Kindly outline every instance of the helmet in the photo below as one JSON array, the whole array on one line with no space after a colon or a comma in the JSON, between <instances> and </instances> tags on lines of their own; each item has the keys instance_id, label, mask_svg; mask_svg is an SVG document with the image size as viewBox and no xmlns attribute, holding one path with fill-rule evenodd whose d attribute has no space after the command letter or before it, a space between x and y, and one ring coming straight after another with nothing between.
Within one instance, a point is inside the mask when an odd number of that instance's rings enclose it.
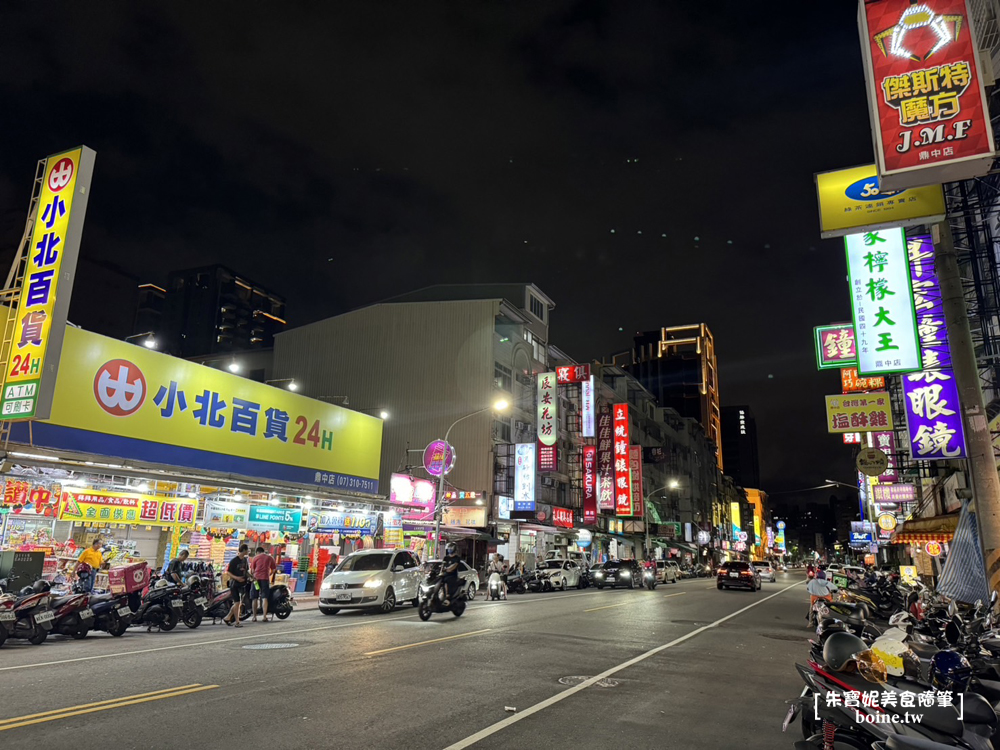
<instances>
[{"instance_id":1,"label":"helmet","mask_svg":"<svg viewBox=\"0 0 1000 750\"><path fill-rule=\"evenodd\" d=\"M958 652L950 650L943 650L936 653L931 659L929 674L931 684L937 689L963 693L968 689L972 674L971 665L967 659Z\"/></svg>"},{"instance_id":2,"label":"helmet","mask_svg":"<svg viewBox=\"0 0 1000 750\"><path fill-rule=\"evenodd\" d=\"M910 617L909 613L905 611L900 611L891 616L888 622L891 627L897 627L904 626L909 623Z\"/></svg>"},{"instance_id":3,"label":"helmet","mask_svg":"<svg viewBox=\"0 0 1000 750\"><path fill-rule=\"evenodd\" d=\"M34 593L46 593L50 591L51 587L48 581L42 580L44 579L39 579L33 584L32 589Z\"/></svg>"},{"instance_id":4,"label":"helmet","mask_svg":"<svg viewBox=\"0 0 1000 750\"><path fill-rule=\"evenodd\" d=\"M158 589L167 587L171 584L165 579L160 579L155 583L154 588Z\"/></svg>"},{"instance_id":5,"label":"helmet","mask_svg":"<svg viewBox=\"0 0 1000 750\"><path fill-rule=\"evenodd\" d=\"M85 563L81 563L77 565L77 566L75 571L78 577L90 576L93 572L93 568L89 564Z\"/></svg>"},{"instance_id":6,"label":"helmet","mask_svg":"<svg viewBox=\"0 0 1000 750\"><path fill-rule=\"evenodd\" d=\"M820 580L826 580L826 573L822 568L818 568L815 574L815 577Z\"/></svg>"},{"instance_id":7,"label":"helmet","mask_svg":"<svg viewBox=\"0 0 1000 750\"><path fill-rule=\"evenodd\" d=\"M857 636L847 632L835 632L826 641L823 648L823 658L827 665L835 671L847 671L853 666L857 655L869 649L867 645Z\"/></svg>"},{"instance_id":8,"label":"helmet","mask_svg":"<svg viewBox=\"0 0 1000 750\"><path fill-rule=\"evenodd\" d=\"M448 543L445 549L445 553L447 556L451 556L455 555L457 551L457 546L453 543Z\"/></svg>"},{"instance_id":9,"label":"helmet","mask_svg":"<svg viewBox=\"0 0 1000 750\"><path fill-rule=\"evenodd\" d=\"M201 578L195 574L191 574L186 580L187 585L193 588L201 585Z\"/></svg>"},{"instance_id":10,"label":"helmet","mask_svg":"<svg viewBox=\"0 0 1000 750\"><path fill-rule=\"evenodd\" d=\"M902 641L886 636L882 636L873 643L871 650L884 664L888 674L897 677L909 676L914 677L920 677L920 663L918 658L910 648Z\"/></svg>"}]
</instances>

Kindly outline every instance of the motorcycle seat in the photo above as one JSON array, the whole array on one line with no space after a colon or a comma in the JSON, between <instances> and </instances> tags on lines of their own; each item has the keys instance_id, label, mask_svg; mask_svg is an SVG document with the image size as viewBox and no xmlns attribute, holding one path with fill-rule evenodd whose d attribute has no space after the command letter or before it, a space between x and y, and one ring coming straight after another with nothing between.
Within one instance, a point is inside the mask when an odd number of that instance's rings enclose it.
<instances>
[{"instance_id":1,"label":"motorcycle seat","mask_svg":"<svg viewBox=\"0 0 1000 750\"><path fill-rule=\"evenodd\" d=\"M115 597L115 595L108 593L103 593L101 594L91 594L89 598L89 602L91 605L98 604L104 602L113 600Z\"/></svg>"},{"instance_id":2,"label":"motorcycle seat","mask_svg":"<svg viewBox=\"0 0 1000 750\"><path fill-rule=\"evenodd\" d=\"M63 596L51 598L51 609L57 609L66 605L72 599L78 595L72 594Z\"/></svg>"},{"instance_id":3,"label":"motorcycle seat","mask_svg":"<svg viewBox=\"0 0 1000 750\"><path fill-rule=\"evenodd\" d=\"M951 745L944 744L920 737L892 734L886 740L885 745L888 750L941 750L954 747Z\"/></svg>"},{"instance_id":4,"label":"motorcycle seat","mask_svg":"<svg viewBox=\"0 0 1000 750\"><path fill-rule=\"evenodd\" d=\"M936 646L932 644L927 644L915 641L907 641L907 645L918 657L918 658L926 660L932 658L940 649Z\"/></svg>"},{"instance_id":5,"label":"motorcycle seat","mask_svg":"<svg viewBox=\"0 0 1000 750\"><path fill-rule=\"evenodd\" d=\"M980 641L981 645L992 653L1000 653L1000 638L987 638Z\"/></svg>"}]
</instances>

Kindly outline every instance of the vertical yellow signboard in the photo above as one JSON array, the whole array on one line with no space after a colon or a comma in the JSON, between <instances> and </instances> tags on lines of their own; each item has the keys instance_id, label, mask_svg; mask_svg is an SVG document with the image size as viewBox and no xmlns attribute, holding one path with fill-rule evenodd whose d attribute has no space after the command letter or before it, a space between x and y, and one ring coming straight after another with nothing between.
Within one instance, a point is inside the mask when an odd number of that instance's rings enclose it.
<instances>
[{"instance_id":1,"label":"vertical yellow signboard","mask_svg":"<svg viewBox=\"0 0 1000 750\"><path fill-rule=\"evenodd\" d=\"M48 157L45 161L38 201L35 207L31 239L25 250L27 254L24 276L13 325L8 323L9 349L4 373L0 415L2 420L45 419L49 417L77 261L96 152L84 146Z\"/></svg>"}]
</instances>

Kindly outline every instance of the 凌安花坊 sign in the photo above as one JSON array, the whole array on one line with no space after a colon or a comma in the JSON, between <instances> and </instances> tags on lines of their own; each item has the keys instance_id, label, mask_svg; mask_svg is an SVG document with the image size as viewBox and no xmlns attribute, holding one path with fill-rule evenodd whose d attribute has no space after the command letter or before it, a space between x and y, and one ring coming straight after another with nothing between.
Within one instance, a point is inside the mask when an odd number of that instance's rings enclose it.
<instances>
[{"instance_id":1,"label":"\u51cc\u5b89\u82b1\u574a sign","mask_svg":"<svg viewBox=\"0 0 1000 750\"><path fill-rule=\"evenodd\" d=\"M15 308L10 308L7 314L15 317L0 402L0 420L45 419L49 417L57 376L94 164L95 152L86 146L47 157L44 163L39 196L34 211L32 235L25 251L23 283Z\"/></svg>"},{"instance_id":2,"label":"\u51cc\u5b89\u82b1\u574a sign","mask_svg":"<svg viewBox=\"0 0 1000 750\"><path fill-rule=\"evenodd\" d=\"M816 174L816 182L822 238L831 238L862 231L933 223L943 219L946 212L942 186L936 185L900 190L881 190L875 164Z\"/></svg>"},{"instance_id":3,"label":"\u51cc\u5b89\u82b1\u574a sign","mask_svg":"<svg viewBox=\"0 0 1000 750\"><path fill-rule=\"evenodd\" d=\"M979 49L967 0L880 0L860 3L859 25L877 165L882 190L894 190L972 178L987 173L994 159L993 131L979 65Z\"/></svg>"},{"instance_id":4,"label":"\u51cc\u5b89\u82b1\u574a sign","mask_svg":"<svg viewBox=\"0 0 1000 750\"><path fill-rule=\"evenodd\" d=\"M50 419L33 423L33 444L39 446L309 485L361 494L377 494L381 446L382 422L376 418L133 345L71 327L67 330L62 353L75 366L59 371ZM14 424L11 440L29 442L27 424Z\"/></svg>"}]
</instances>

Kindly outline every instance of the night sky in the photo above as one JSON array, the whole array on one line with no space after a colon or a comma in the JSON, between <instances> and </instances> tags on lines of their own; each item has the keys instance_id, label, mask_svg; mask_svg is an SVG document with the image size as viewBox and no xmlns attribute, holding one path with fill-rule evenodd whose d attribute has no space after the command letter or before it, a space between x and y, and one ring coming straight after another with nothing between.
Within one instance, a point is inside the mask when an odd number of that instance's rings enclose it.
<instances>
[{"instance_id":1,"label":"night sky","mask_svg":"<svg viewBox=\"0 0 1000 750\"><path fill-rule=\"evenodd\" d=\"M116 263L146 280L163 283L169 270L221 261L287 297L289 324L297 325L436 282L533 281L556 301L551 342L583 361L629 348L634 331L704 321L716 334L722 404L750 404L758 417L764 490L786 490L853 478L849 449L825 431L822 395L840 391L838 374L816 373L811 328L850 317L842 241L820 241L812 173L873 161L854 3L798 3L793 17L784 8L754 3L599 2L564 0L387 3L369 0L349 3L22 3L0 9L0 94L4 106L0 154L0 249L10 258L22 231L36 159L82 142L99 153L81 254ZM74 291L104 305L99 289Z\"/></svg>"}]
</instances>

